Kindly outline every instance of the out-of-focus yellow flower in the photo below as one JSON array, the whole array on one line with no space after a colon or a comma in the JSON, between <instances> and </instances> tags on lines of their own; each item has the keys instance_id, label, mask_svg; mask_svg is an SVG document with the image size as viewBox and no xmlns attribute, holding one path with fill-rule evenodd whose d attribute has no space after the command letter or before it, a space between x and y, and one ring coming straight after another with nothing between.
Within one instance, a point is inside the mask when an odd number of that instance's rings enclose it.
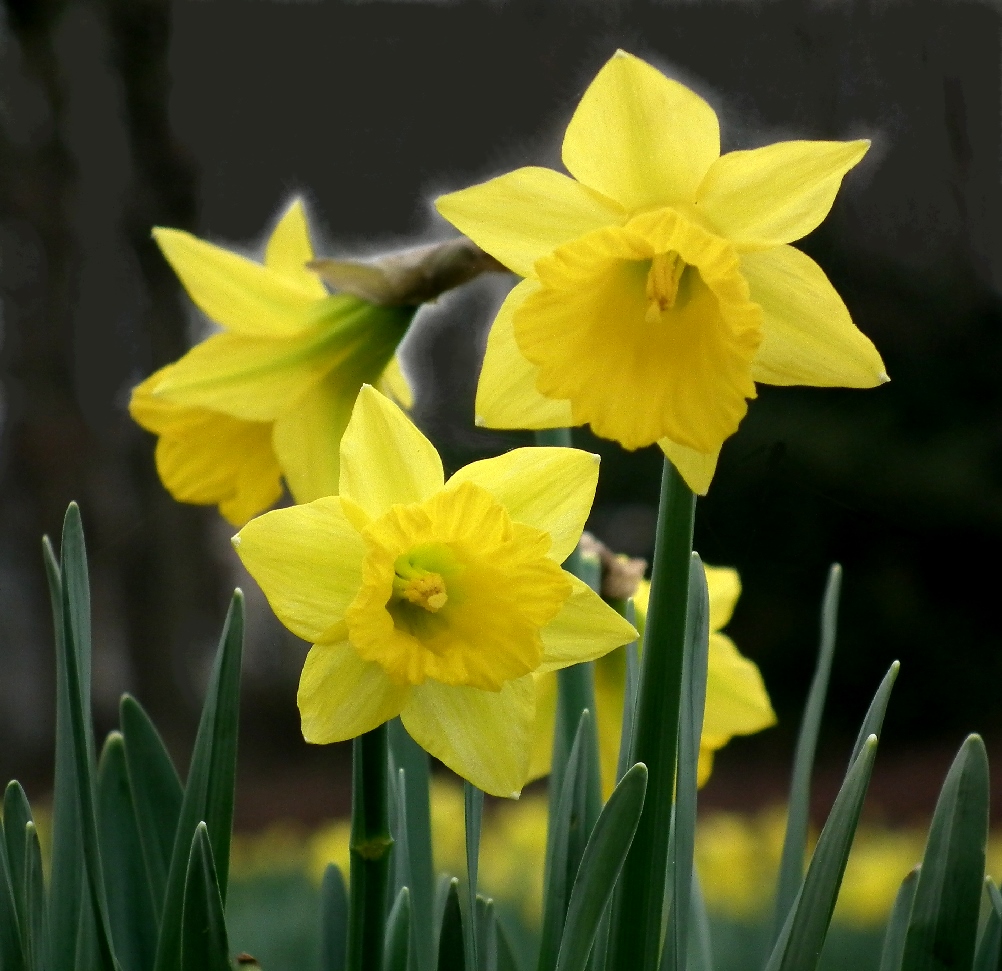
<instances>
[{"instance_id":1,"label":"out-of-focus yellow flower","mask_svg":"<svg viewBox=\"0 0 1002 971\"><path fill-rule=\"evenodd\" d=\"M853 323L844 304L818 265L788 244L812 231L828 213L844 174L864 157L868 142L789 141L720 156L718 120L712 108L695 93L621 50L604 66L585 93L566 130L561 157L572 178L544 168L523 168L437 200L438 209L450 222L525 280L506 298L491 331L477 395L477 418L492 428L542 428L589 424L596 433L632 449L657 442L695 492L706 493L722 442L735 432L758 383L870 387L887 380L879 353Z\"/></svg>"},{"instance_id":2,"label":"out-of-focus yellow flower","mask_svg":"<svg viewBox=\"0 0 1002 971\"><path fill-rule=\"evenodd\" d=\"M178 230L157 228L153 236L196 305L223 330L198 344L180 360L157 371L133 391L129 412L140 425L157 435L156 464L163 484L178 501L215 506L237 527L275 503L281 494L283 477L297 502L307 502L336 492L338 480L338 443L362 383L377 383L407 406L411 393L394 354L417 308L413 307L379 307L347 294L330 295L318 277L304 266L314 258L303 205L297 198L279 221L268 242L263 265Z\"/></svg>"},{"instance_id":3,"label":"out-of-focus yellow flower","mask_svg":"<svg viewBox=\"0 0 1002 971\"><path fill-rule=\"evenodd\" d=\"M548 808L546 796L531 793L517 802L502 804L486 815L480 850L480 882L486 893L495 898L516 903L529 926L540 926L543 909L543 884L548 818Z\"/></svg>"},{"instance_id":4,"label":"out-of-focus yellow flower","mask_svg":"<svg viewBox=\"0 0 1002 971\"><path fill-rule=\"evenodd\" d=\"M735 735L753 734L774 724L776 720L762 677L755 663L740 654L732 640L720 631L729 621L740 592L740 580L736 569L704 566L709 591L710 613L710 631L706 696L698 770L698 784L703 785L711 773L714 752L722 747ZM600 758L604 798L608 798L614 786L621 731L625 678L625 652L615 651L597 660L594 667ZM552 675L539 675L537 679L537 717L533 748L532 778L537 778L549 772L556 702L556 678ZM634 597L638 628L642 636L648 605L650 586L649 581L641 581Z\"/></svg>"},{"instance_id":5,"label":"out-of-focus yellow flower","mask_svg":"<svg viewBox=\"0 0 1002 971\"><path fill-rule=\"evenodd\" d=\"M904 878L913 867L920 862L924 851L925 834L919 829L893 830L863 826L857 831L843 878L835 912L841 922L858 926L879 926L885 922Z\"/></svg>"},{"instance_id":6,"label":"out-of-focus yellow flower","mask_svg":"<svg viewBox=\"0 0 1002 971\"><path fill-rule=\"evenodd\" d=\"M250 522L233 540L238 553L286 627L314 644L304 667L298 697L305 739L323 744L357 736L398 715L411 736L431 754L488 793L515 796L527 781L534 703L533 674L596 658L635 638L635 630L579 580L559 567L578 542L591 505L598 476L598 457L570 448L525 448L466 466L445 482L439 454L396 405L368 386L362 388L341 442L339 495L268 513Z\"/></svg>"}]
</instances>

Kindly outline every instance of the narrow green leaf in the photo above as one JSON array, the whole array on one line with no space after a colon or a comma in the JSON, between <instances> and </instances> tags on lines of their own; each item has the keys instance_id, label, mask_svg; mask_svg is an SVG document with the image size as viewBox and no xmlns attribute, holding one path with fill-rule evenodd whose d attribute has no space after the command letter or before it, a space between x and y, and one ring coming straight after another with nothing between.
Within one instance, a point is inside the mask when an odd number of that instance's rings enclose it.
<instances>
[{"instance_id":1,"label":"narrow green leaf","mask_svg":"<svg viewBox=\"0 0 1002 971\"><path fill-rule=\"evenodd\" d=\"M464 781L465 829L465 843L467 868L468 910L468 918L465 923L466 933L466 960L469 967L477 969L481 966L478 957L477 908L477 890L478 866L484 795L483 791L474 786L468 781Z\"/></svg>"},{"instance_id":2,"label":"narrow green leaf","mask_svg":"<svg viewBox=\"0 0 1002 971\"><path fill-rule=\"evenodd\" d=\"M156 948L156 921L151 891L146 872L130 791L125 749L122 736L113 731L107 739L98 764L97 802L99 834L107 895L110 925L116 955L124 971L144 971L152 965Z\"/></svg>"},{"instance_id":3,"label":"narrow green leaf","mask_svg":"<svg viewBox=\"0 0 1002 971\"><path fill-rule=\"evenodd\" d=\"M809 821L810 794L812 771L836 643L837 616L842 574L840 564L833 564L830 570L822 604L820 644L817 662L797 741L788 807L788 816L777 886L774 926L774 939L778 937L793 904L803 879Z\"/></svg>"},{"instance_id":4,"label":"narrow green leaf","mask_svg":"<svg viewBox=\"0 0 1002 971\"><path fill-rule=\"evenodd\" d=\"M696 870L693 867L692 876L691 903L692 937L690 944L689 955L692 971L713 971L712 943L709 918Z\"/></svg>"},{"instance_id":5,"label":"narrow green leaf","mask_svg":"<svg viewBox=\"0 0 1002 971\"><path fill-rule=\"evenodd\" d=\"M211 844L205 822L200 822L195 829L186 873L183 903L180 971L230 971L227 936L219 885L213 860Z\"/></svg>"},{"instance_id":6,"label":"narrow green leaf","mask_svg":"<svg viewBox=\"0 0 1002 971\"><path fill-rule=\"evenodd\" d=\"M24 894L27 864L25 834L25 828L32 818L29 802L23 789L17 781L11 781L5 790L3 812L4 834L8 864L15 907L23 946L26 942L28 909Z\"/></svg>"},{"instance_id":7,"label":"narrow green leaf","mask_svg":"<svg viewBox=\"0 0 1002 971\"><path fill-rule=\"evenodd\" d=\"M550 971L556 964L571 889L585 846L581 837L583 806L581 777L588 774L587 741L590 725L590 714L587 709L580 714L578 730L573 742L563 775L560 795L555 810L550 812L545 880L544 911L537 971Z\"/></svg>"},{"instance_id":8,"label":"narrow green leaf","mask_svg":"<svg viewBox=\"0 0 1002 971\"><path fill-rule=\"evenodd\" d=\"M175 768L157 730L140 704L128 694L121 696L120 718L131 798L140 839L142 857L158 922L163 908L170 864L183 797L183 789Z\"/></svg>"},{"instance_id":9,"label":"narrow green leaf","mask_svg":"<svg viewBox=\"0 0 1002 971\"><path fill-rule=\"evenodd\" d=\"M389 760L390 833L393 840L393 850L391 859L393 874L391 898L395 900L402 888L411 886L409 839L407 824L407 808L405 795L406 785L406 773L404 769L396 769L391 750Z\"/></svg>"},{"instance_id":10,"label":"narrow green leaf","mask_svg":"<svg viewBox=\"0 0 1002 971\"><path fill-rule=\"evenodd\" d=\"M855 760L869 735L874 735L879 739L882 729L883 721L893 688L900 669L900 662L896 660L891 664L871 702L855 742L849 762L850 766Z\"/></svg>"},{"instance_id":11,"label":"narrow green leaf","mask_svg":"<svg viewBox=\"0 0 1002 971\"><path fill-rule=\"evenodd\" d=\"M411 920L409 887L401 887L387 920L384 948L384 971L407 971L410 946L410 926Z\"/></svg>"},{"instance_id":12,"label":"narrow green leaf","mask_svg":"<svg viewBox=\"0 0 1002 971\"><path fill-rule=\"evenodd\" d=\"M47 954L47 917L41 851L34 822L28 822L24 829L25 852L25 882L24 895L26 906L25 943L26 964L34 971L45 971Z\"/></svg>"},{"instance_id":13,"label":"narrow green leaf","mask_svg":"<svg viewBox=\"0 0 1002 971\"><path fill-rule=\"evenodd\" d=\"M4 834L0 841L0 968L4 971L24 971L25 967L21 935L12 884L6 844L5 828L0 823L0 833Z\"/></svg>"},{"instance_id":14,"label":"narrow green leaf","mask_svg":"<svg viewBox=\"0 0 1002 971\"><path fill-rule=\"evenodd\" d=\"M498 971L522 971L507 930L501 920L496 920L498 946L497 955Z\"/></svg>"},{"instance_id":15,"label":"narrow green leaf","mask_svg":"<svg viewBox=\"0 0 1002 971\"><path fill-rule=\"evenodd\" d=\"M877 738L871 735L847 774L823 829L803 883L767 965L767 971L812 971L816 968L831 919L871 775L877 747Z\"/></svg>"},{"instance_id":16,"label":"narrow green leaf","mask_svg":"<svg viewBox=\"0 0 1002 971\"><path fill-rule=\"evenodd\" d=\"M498 971L498 929L496 915L493 900L478 895L476 899L476 929L478 941L477 951L479 958L478 971Z\"/></svg>"},{"instance_id":17,"label":"narrow green leaf","mask_svg":"<svg viewBox=\"0 0 1002 971\"><path fill-rule=\"evenodd\" d=\"M638 642L634 641L623 648L625 655L625 669L624 702L619 752L618 754L616 782L620 781L630 766L630 759L632 744L640 667ZM629 599L624 617L631 623L635 624L636 620L633 600Z\"/></svg>"},{"instance_id":18,"label":"narrow green leaf","mask_svg":"<svg viewBox=\"0 0 1002 971\"><path fill-rule=\"evenodd\" d=\"M396 766L405 770L404 801L405 805L408 871L410 875L412 927L412 947L417 971L434 971L437 945L435 934L434 905L435 876L433 867L429 793L430 771L429 757L425 751L411 739L398 718L389 723L389 745Z\"/></svg>"},{"instance_id":19,"label":"narrow green leaf","mask_svg":"<svg viewBox=\"0 0 1002 971\"><path fill-rule=\"evenodd\" d=\"M196 738L171 855L158 940L155 971L176 971L181 958L182 938L182 912L187 875L196 828L204 821L212 855L221 901L225 902L232 820L243 630L243 594L237 589L232 599L215 659Z\"/></svg>"},{"instance_id":20,"label":"narrow green leaf","mask_svg":"<svg viewBox=\"0 0 1002 971\"><path fill-rule=\"evenodd\" d=\"M320 962L319 971L344 971L346 959L346 950L348 911L348 897L343 875L336 864L330 863L325 870L321 886L320 913Z\"/></svg>"},{"instance_id":21,"label":"narrow green leaf","mask_svg":"<svg viewBox=\"0 0 1002 971\"><path fill-rule=\"evenodd\" d=\"M977 948L972 971L998 971L1000 962L1000 951L1002 951L1002 912L996 904L996 899L999 895L998 890L990 877L985 877L986 890L991 904Z\"/></svg>"},{"instance_id":22,"label":"narrow green leaf","mask_svg":"<svg viewBox=\"0 0 1002 971\"><path fill-rule=\"evenodd\" d=\"M905 943L902 967L907 971L938 971L943 968L967 971L973 962L983 881L988 827L989 788L987 755L981 737L971 734L961 747L946 777L937 802L918 879Z\"/></svg>"},{"instance_id":23,"label":"narrow green leaf","mask_svg":"<svg viewBox=\"0 0 1002 971\"><path fill-rule=\"evenodd\" d=\"M438 958L438 971L466 971L463 921L459 897L459 883L455 877L449 881L439 939Z\"/></svg>"},{"instance_id":24,"label":"narrow green leaf","mask_svg":"<svg viewBox=\"0 0 1002 971\"><path fill-rule=\"evenodd\" d=\"M610 900L634 836L643 807L647 784L647 768L641 762L631 768L617 786L599 817L584 853L571 894L556 964L557 971L584 971L602 914Z\"/></svg>"},{"instance_id":25,"label":"narrow green leaf","mask_svg":"<svg viewBox=\"0 0 1002 971\"><path fill-rule=\"evenodd\" d=\"M901 971L906 935L910 918L920 868L916 866L905 877L897 893L886 928L882 948L879 971Z\"/></svg>"}]
</instances>

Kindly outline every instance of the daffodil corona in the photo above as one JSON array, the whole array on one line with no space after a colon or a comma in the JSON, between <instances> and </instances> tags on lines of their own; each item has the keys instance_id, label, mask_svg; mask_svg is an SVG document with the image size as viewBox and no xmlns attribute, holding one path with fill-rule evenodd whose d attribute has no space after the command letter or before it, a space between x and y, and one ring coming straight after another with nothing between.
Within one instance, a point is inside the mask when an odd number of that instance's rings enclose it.
<instances>
[{"instance_id":1,"label":"daffodil corona","mask_svg":"<svg viewBox=\"0 0 1002 971\"><path fill-rule=\"evenodd\" d=\"M368 385L362 389L341 442L339 495L271 512L249 522L233 540L238 553L286 627L313 643L302 674L298 698L305 738L314 743L334 742L361 735L399 714L409 734L431 754L488 793L515 796L527 780L535 704L533 674L596 658L636 637L636 631L586 586L559 566L578 542L593 498L598 472L598 457L574 449L525 448L467 466L445 481L438 452L396 406Z\"/></svg>"},{"instance_id":2,"label":"daffodil corona","mask_svg":"<svg viewBox=\"0 0 1002 971\"><path fill-rule=\"evenodd\" d=\"M304 266L314 258L303 204L297 198L280 219L267 244L263 265L174 229L156 229L155 239L196 305L224 330L209 337L178 361L157 371L133 391L129 412L140 425L159 436L156 452L157 469L165 486L178 501L219 506L221 513L237 527L272 505L281 495L283 477L296 501L304 502L337 492L339 442L361 384L376 381L403 403L410 404L410 392L394 354L417 308L381 307L347 294L330 295L318 276Z\"/></svg>"},{"instance_id":3,"label":"daffodil corona","mask_svg":"<svg viewBox=\"0 0 1002 971\"><path fill-rule=\"evenodd\" d=\"M566 130L561 157L572 178L544 168L524 168L437 200L438 209L454 225L525 280L512 290L492 326L477 396L478 421L495 428L545 428L584 424L631 449L658 443L696 493L706 493L724 440L735 432L759 383L870 387L887 380L879 353L853 323L845 306L821 269L808 257L788 244L813 230L829 212L844 174L864 157L868 142L789 141L720 156L718 121L711 107L693 92L633 56L618 51L588 87Z\"/></svg>"}]
</instances>

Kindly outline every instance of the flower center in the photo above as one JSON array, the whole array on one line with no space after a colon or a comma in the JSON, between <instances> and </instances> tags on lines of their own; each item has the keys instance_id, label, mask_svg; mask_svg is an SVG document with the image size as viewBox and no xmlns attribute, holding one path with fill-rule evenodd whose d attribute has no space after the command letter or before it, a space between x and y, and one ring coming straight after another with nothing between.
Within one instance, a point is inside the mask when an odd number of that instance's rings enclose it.
<instances>
[{"instance_id":1,"label":"flower center","mask_svg":"<svg viewBox=\"0 0 1002 971\"><path fill-rule=\"evenodd\" d=\"M409 602L431 613L436 613L449 601L445 581L439 573L424 569L413 564L407 554L398 558L395 564L393 583L393 593L395 598Z\"/></svg>"},{"instance_id":2,"label":"flower center","mask_svg":"<svg viewBox=\"0 0 1002 971\"><path fill-rule=\"evenodd\" d=\"M662 313L673 308L678 300L684 273L688 266L677 251L671 250L664 253L658 253L652 258L646 281L646 294L648 306L645 318L648 323L659 323Z\"/></svg>"}]
</instances>

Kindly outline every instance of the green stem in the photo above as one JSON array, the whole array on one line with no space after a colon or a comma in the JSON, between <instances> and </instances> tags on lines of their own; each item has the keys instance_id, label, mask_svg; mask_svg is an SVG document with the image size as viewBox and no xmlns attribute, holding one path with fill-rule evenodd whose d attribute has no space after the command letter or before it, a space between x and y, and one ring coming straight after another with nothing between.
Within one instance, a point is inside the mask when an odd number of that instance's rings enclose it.
<instances>
[{"instance_id":1,"label":"green stem","mask_svg":"<svg viewBox=\"0 0 1002 971\"><path fill-rule=\"evenodd\" d=\"M350 846L350 892L346 966L349 971L382 971L385 924L391 853L393 842L390 832L388 809L388 726L384 724L353 740L353 774L352 819Z\"/></svg>"},{"instance_id":2,"label":"green stem","mask_svg":"<svg viewBox=\"0 0 1002 971\"><path fill-rule=\"evenodd\" d=\"M656 971L658 966L671 815L674 793L689 570L695 507L695 498L669 460L665 459L652 574L650 602L646 624L631 762L644 762L649 772L647 793L638 828L621 875L612 939L613 971Z\"/></svg>"}]
</instances>

